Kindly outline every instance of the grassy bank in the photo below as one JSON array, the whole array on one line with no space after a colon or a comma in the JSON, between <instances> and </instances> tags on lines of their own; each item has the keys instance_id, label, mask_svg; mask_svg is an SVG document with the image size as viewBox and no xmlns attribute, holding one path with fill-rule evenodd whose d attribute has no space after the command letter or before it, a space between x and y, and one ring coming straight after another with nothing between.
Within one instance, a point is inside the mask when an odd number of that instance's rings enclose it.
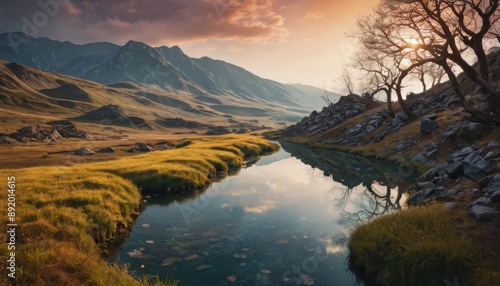
<instances>
[{"instance_id":1,"label":"grassy bank","mask_svg":"<svg viewBox=\"0 0 500 286\"><path fill-rule=\"evenodd\" d=\"M7 177L15 176L16 184L16 222L18 226L16 230L16 285L134 285L147 284L144 278L140 282L130 275L125 268L114 265L109 265L102 259L99 244L115 236L119 230L131 225L133 214L137 213L142 193L165 192L175 192L202 188L214 180L218 176L241 167L245 159L275 151L279 146L260 138L247 135L236 135L194 139L184 142L174 149L150 153L106 162L86 164L64 167L42 167L6 170L0 170L0 177L7 185ZM2 215L0 258L5 262L9 255L6 232L7 217ZM6 267L2 267L0 285L10 285ZM160 281L154 280L151 285L175 285L176 281ZM7 214L7 202L0 205L0 213Z\"/></svg>"},{"instance_id":2,"label":"grassy bank","mask_svg":"<svg viewBox=\"0 0 500 286\"><path fill-rule=\"evenodd\" d=\"M454 223L454 213L439 203L425 207L416 207L379 217L370 222L360 226L352 234L349 241L350 256L349 260L351 268L368 282L367 285L489 285L494 285L493 281L498 281L489 270L481 250L471 242L459 235Z\"/></svg>"}]
</instances>

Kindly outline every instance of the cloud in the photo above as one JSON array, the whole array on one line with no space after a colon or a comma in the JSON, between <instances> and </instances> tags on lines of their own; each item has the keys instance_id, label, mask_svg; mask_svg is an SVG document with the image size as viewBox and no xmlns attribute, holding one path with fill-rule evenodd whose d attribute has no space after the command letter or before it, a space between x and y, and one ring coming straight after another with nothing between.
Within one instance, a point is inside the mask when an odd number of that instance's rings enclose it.
<instances>
[{"instance_id":1,"label":"cloud","mask_svg":"<svg viewBox=\"0 0 500 286\"><path fill-rule=\"evenodd\" d=\"M143 41L153 45L168 43L175 43L205 41L209 39L230 40L238 40L246 42L275 43L285 42L288 36L288 31L284 26L285 17L276 12L272 0L132 0L128 1L114 0L80 1L73 0L61 7L55 16L51 18L47 25L39 29L39 36L45 36L78 42L103 41L123 42L129 39ZM11 0L0 3L0 32L21 30L23 26L22 18L32 19L33 15L39 11L44 11L41 6L34 2L26 0ZM63 0L40 0L45 3Z\"/></svg>"},{"instance_id":2,"label":"cloud","mask_svg":"<svg viewBox=\"0 0 500 286\"><path fill-rule=\"evenodd\" d=\"M317 20L324 18L326 15L321 12L317 11L315 12L308 12L305 16L304 18L306 19L310 19Z\"/></svg>"},{"instance_id":3,"label":"cloud","mask_svg":"<svg viewBox=\"0 0 500 286\"><path fill-rule=\"evenodd\" d=\"M238 46L232 46L228 48L228 52L233 53L241 53L245 51L246 49L242 47Z\"/></svg>"}]
</instances>

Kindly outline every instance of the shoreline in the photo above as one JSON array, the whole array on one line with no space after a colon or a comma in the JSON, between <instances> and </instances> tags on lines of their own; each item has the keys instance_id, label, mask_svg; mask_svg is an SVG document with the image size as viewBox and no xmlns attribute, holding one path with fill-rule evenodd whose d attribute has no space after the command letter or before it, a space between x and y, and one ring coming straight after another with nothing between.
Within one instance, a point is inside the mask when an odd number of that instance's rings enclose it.
<instances>
[{"instance_id":1,"label":"shoreline","mask_svg":"<svg viewBox=\"0 0 500 286\"><path fill-rule=\"evenodd\" d=\"M124 267L113 264L109 266L102 256L98 242L104 243L115 242L119 233L125 234L140 213L144 190L148 189L154 192L165 192L164 186L177 186L168 190L169 193L198 189L216 180L216 173L229 174L242 167L245 160L255 156L262 156L275 152L279 146L257 136L245 135L228 135L190 139L191 143L175 149L154 152L110 161L59 167L40 167L8 170L4 169L0 170L2 174L14 172L19 179L19 187L24 189L23 196L17 199L24 205L17 216L22 220L20 229L24 234L24 239L19 244L18 255L23 264L17 266L24 269L23 275L17 278L17 283L28 284L41 280L65 284L69 278L74 285L81 283L90 283L101 284L104 280L116 281L130 285L139 284L138 280L133 279ZM40 260L36 262L31 260L32 255L44 255L51 263ZM48 272L42 270L49 265L54 265L59 270ZM59 222L58 216L67 213L71 218ZM48 188L48 183L58 181L56 188ZM67 267L74 264L70 261L82 261L78 267ZM174 281L166 280L163 285L175 285ZM45 228L44 232L26 230ZM40 193L36 190L41 188L47 191ZM40 206L31 208L31 203ZM44 208L50 208L49 212L44 212ZM76 258L87 255L87 259ZM57 208L53 209L57 204L62 204ZM145 283L144 277L140 282ZM45 174L41 178L38 174Z\"/></svg>"}]
</instances>

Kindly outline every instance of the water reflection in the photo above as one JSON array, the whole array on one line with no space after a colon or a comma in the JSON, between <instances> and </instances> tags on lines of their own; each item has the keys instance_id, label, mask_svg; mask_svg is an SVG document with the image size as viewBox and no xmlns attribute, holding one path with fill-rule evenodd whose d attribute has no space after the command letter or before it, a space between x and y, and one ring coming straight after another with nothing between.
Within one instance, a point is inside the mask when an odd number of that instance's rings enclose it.
<instances>
[{"instance_id":1,"label":"water reflection","mask_svg":"<svg viewBox=\"0 0 500 286\"><path fill-rule=\"evenodd\" d=\"M356 156L343 152L313 148L304 148L303 146L285 142L281 142L282 148L296 158L305 164L309 165L322 171L325 177L330 177L333 181L339 182L346 187L343 193L336 192L334 200L339 208L343 208L342 220L345 224L350 225L366 221L375 216L383 214L393 210L400 209L404 199L402 190L406 189L407 185L414 180L415 176L414 171L386 161L378 160ZM351 195L355 192L360 192L362 188L364 199L359 201L356 211L349 211L353 208L344 208L344 205L351 200Z\"/></svg>"},{"instance_id":2,"label":"water reflection","mask_svg":"<svg viewBox=\"0 0 500 286\"><path fill-rule=\"evenodd\" d=\"M186 285L295 285L353 285L356 279L348 272L345 261L347 253L346 246L348 236L352 226L373 216L401 206L402 195L397 191L397 185L405 180L392 165L371 160L360 159L352 156L287 144L283 144L283 149L273 155L266 157L240 172L238 176L230 177L214 184L204 192L174 196L161 196L150 198L146 208L137 220L128 239L124 242L114 260L130 264L130 269L139 273L169 275L179 279ZM144 271L139 267L145 265Z\"/></svg>"}]
</instances>

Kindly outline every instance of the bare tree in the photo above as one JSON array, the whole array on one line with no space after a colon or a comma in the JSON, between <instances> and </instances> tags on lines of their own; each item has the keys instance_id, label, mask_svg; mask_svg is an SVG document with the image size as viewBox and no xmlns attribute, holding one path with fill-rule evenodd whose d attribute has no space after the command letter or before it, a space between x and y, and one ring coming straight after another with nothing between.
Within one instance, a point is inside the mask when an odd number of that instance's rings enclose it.
<instances>
[{"instance_id":1,"label":"bare tree","mask_svg":"<svg viewBox=\"0 0 500 286\"><path fill-rule=\"evenodd\" d=\"M428 85L430 84L429 89L440 83L446 73L442 67L436 64L431 62L420 66L415 67L413 73L417 79L421 83L424 93L428 89Z\"/></svg>"},{"instance_id":2,"label":"bare tree","mask_svg":"<svg viewBox=\"0 0 500 286\"><path fill-rule=\"evenodd\" d=\"M345 90L343 91L347 92L348 95L353 94L354 94L354 84L352 78L352 76L347 67L343 67L342 73L339 79L340 83Z\"/></svg>"},{"instance_id":3,"label":"bare tree","mask_svg":"<svg viewBox=\"0 0 500 286\"><path fill-rule=\"evenodd\" d=\"M329 97L326 91L325 89L324 93L325 94L320 97L325 101L327 107L330 107L334 105L334 104Z\"/></svg>"},{"instance_id":4,"label":"bare tree","mask_svg":"<svg viewBox=\"0 0 500 286\"><path fill-rule=\"evenodd\" d=\"M353 67L361 71L365 72L368 79L368 84L367 86L370 90L370 94L372 97L379 92L385 92L387 99L387 110L390 116L394 116L394 111L392 105L392 91L394 90L396 82L400 72L396 64L397 60L393 57L389 55L380 53L371 49L363 44L362 43L360 48L353 58Z\"/></svg>"},{"instance_id":5,"label":"bare tree","mask_svg":"<svg viewBox=\"0 0 500 286\"><path fill-rule=\"evenodd\" d=\"M387 44L386 30L391 29L389 23L380 22L383 13L379 13L381 8L377 9L372 14L358 18L357 25L357 31L348 36L357 39L360 44L360 50L354 60L354 65L359 69L366 72L372 76L375 88L374 92L385 91L387 96L388 111L393 115L392 102L392 91L397 91L398 87L401 88L402 84L399 80L401 76L401 62L404 58L401 53L393 52L391 45ZM403 99L401 93L397 93L398 102L404 111L410 118L414 115Z\"/></svg>"},{"instance_id":6,"label":"bare tree","mask_svg":"<svg viewBox=\"0 0 500 286\"><path fill-rule=\"evenodd\" d=\"M432 63L440 66L450 79L452 84L459 84L451 67L453 63L462 70L466 76L478 85L487 97L491 113L477 110L467 103L459 85L454 85L455 90L466 110L470 113L482 119L500 121L500 93L489 79L490 69L485 50L484 41L489 38L498 36L498 26L500 19L499 0L463 0L459 1L443 0L383 0L373 12L374 24L374 34L372 34L375 49L390 54L396 54L405 58L400 63L401 74L396 85L396 90L399 99L401 95L401 85L404 79L416 68ZM477 69L466 60L467 53L474 55L477 60Z\"/></svg>"}]
</instances>

